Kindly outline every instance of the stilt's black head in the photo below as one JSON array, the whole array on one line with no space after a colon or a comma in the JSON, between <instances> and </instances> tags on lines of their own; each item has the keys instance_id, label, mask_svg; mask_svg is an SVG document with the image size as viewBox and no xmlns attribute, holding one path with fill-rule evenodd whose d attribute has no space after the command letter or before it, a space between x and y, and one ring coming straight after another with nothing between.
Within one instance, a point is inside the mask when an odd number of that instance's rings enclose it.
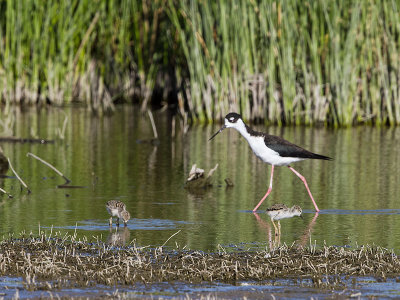
<instances>
[{"instance_id":1,"label":"stilt's black head","mask_svg":"<svg viewBox=\"0 0 400 300\"><path fill-rule=\"evenodd\" d=\"M241 120L241 115L233 112L229 113L225 116L225 125L227 120L230 123L236 123L240 118Z\"/></svg>"},{"instance_id":2,"label":"stilt's black head","mask_svg":"<svg viewBox=\"0 0 400 300\"><path fill-rule=\"evenodd\" d=\"M218 133L222 132L225 128L234 127L234 125L241 117L239 114L231 112L232 113L228 113L225 117L225 123L220 129L220 130L215 133L209 140L213 139Z\"/></svg>"}]
</instances>

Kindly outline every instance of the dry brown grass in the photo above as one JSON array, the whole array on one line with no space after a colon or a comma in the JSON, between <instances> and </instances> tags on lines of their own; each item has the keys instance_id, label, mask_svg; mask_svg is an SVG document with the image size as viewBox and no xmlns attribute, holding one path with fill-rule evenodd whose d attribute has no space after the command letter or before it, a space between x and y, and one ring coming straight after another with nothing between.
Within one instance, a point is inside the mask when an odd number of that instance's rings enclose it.
<instances>
[{"instance_id":1,"label":"dry brown grass","mask_svg":"<svg viewBox=\"0 0 400 300\"><path fill-rule=\"evenodd\" d=\"M112 286L132 285L136 282L148 283L182 281L190 283L211 282L215 281L233 284L242 281L259 281L283 278L289 278L294 280L311 279L315 287L339 287L346 276L374 276L383 280L400 274L400 261L396 254L384 248L373 246L362 246L355 249L348 249L330 246L325 246L320 249L313 247L300 248L286 245L270 250L251 252L224 252L210 253L182 250L166 251L161 247L153 249L139 248L134 245L124 248L114 248L101 242L79 241L70 236L60 236L50 237L43 235L36 237L9 238L0 243L0 276L23 276L27 290L49 290L68 287L85 287L101 284Z\"/></svg>"}]
</instances>

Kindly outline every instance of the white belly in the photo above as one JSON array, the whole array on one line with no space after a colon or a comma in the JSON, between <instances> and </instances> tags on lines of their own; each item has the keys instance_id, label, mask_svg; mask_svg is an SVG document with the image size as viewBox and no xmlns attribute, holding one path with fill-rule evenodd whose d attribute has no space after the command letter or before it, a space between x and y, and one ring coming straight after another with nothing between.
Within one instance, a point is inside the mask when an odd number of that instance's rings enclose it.
<instances>
[{"instance_id":1,"label":"white belly","mask_svg":"<svg viewBox=\"0 0 400 300\"><path fill-rule=\"evenodd\" d=\"M120 217L120 210L117 208L107 208L108 211L111 216Z\"/></svg>"},{"instance_id":2,"label":"white belly","mask_svg":"<svg viewBox=\"0 0 400 300\"><path fill-rule=\"evenodd\" d=\"M251 143L249 143L250 146L256 156L266 163L277 166L285 166L291 164L291 163L303 160L302 158L288 157L281 157L278 152L275 151L266 147L263 137L258 137L256 138L252 138Z\"/></svg>"}]
</instances>

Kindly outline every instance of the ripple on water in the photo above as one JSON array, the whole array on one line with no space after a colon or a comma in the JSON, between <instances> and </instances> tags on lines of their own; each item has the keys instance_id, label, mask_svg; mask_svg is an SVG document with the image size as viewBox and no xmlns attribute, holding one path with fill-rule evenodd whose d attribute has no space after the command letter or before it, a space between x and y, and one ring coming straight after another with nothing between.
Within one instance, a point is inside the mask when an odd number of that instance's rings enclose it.
<instances>
[{"instance_id":1,"label":"ripple on water","mask_svg":"<svg viewBox=\"0 0 400 300\"><path fill-rule=\"evenodd\" d=\"M186 225L192 225L196 223L192 222L164 219L135 219L130 220L127 225L128 229L133 230L165 230L176 229ZM92 231L105 230L109 229L108 221L102 220L85 220L78 222L74 225L63 226L53 227L54 229L83 230ZM49 227L42 226L42 228L51 228ZM124 226L122 224L121 228Z\"/></svg>"}]
</instances>

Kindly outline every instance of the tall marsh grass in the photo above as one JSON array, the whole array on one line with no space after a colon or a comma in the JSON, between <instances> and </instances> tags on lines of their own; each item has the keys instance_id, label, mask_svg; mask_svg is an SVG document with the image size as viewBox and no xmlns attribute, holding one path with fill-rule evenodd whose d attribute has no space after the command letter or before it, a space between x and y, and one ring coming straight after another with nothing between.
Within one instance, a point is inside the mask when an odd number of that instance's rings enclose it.
<instances>
[{"instance_id":1,"label":"tall marsh grass","mask_svg":"<svg viewBox=\"0 0 400 300\"><path fill-rule=\"evenodd\" d=\"M248 120L282 124L306 124L323 123L337 126L363 123L400 125L400 1L391 0L387 1L269 1L245 0L241 1L147 0L94 1L86 0L56 1L12 0L0 2L0 100L7 103L47 103L62 104L80 100L93 108L104 107L112 109L114 102L136 100L145 108L151 101L158 104L165 100L178 106L181 113L189 113L193 120L203 122L222 118L228 111L238 111Z\"/></svg>"},{"instance_id":2,"label":"tall marsh grass","mask_svg":"<svg viewBox=\"0 0 400 300\"><path fill-rule=\"evenodd\" d=\"M220 118L228 111L240 111L246 119L261 120L276 123L313 123L320 122L338 125L345 125L357 123L400 124L399 78L400 74L400 1L394 1L267 1L196 1L180 0L178 6L173 6L170 0L170 17L179 33L190 73L190 91L189 104L199 119Z\"/></svg>"},{"instance_id":3,"label":"tall marsh grass","mask_svg":"<svg viewBox=\"0 0 400 300\"><path fill-rule=\"evenodd\" d=\"M162 38L156 39L159 16L163 9L162 1L133 1L129 0L113 1L95 1L89 0L51 1L18 0L0 2L0 99L4 102L35 104L50 103L61 105L73 101L85 102L92 108L104 107L112 108L114 102L124 97L130 98L135 97L148 101L150 92L154 87L155 75L162 62L164 51L160 47L164 43Z\"/></svg>"}]
</instances>

